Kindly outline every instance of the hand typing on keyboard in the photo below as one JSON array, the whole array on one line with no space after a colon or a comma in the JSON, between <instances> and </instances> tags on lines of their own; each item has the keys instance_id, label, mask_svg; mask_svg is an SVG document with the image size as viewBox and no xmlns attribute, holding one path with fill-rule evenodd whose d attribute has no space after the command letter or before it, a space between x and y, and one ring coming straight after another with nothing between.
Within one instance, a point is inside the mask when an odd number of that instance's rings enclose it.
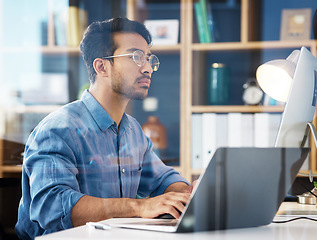
<instances>
[{"instance_id":1,"label":"hand typing on keyboard","mask_svg":"<svg viewBox=\"0 0 317 240\"><path fill-rule=\"evenodd\" d=\"M184 211L186 203L188 202L190 196L190 192L169 192L162 195L151 198L144 199L140 199L140 203L142 206L140 207L141 211L140 210L139 216L145 218L154 218L159 216L159 218L167 218L166 214L170 215L174 218L178 219L183 211Z\"/></svg>"}]
</instances>

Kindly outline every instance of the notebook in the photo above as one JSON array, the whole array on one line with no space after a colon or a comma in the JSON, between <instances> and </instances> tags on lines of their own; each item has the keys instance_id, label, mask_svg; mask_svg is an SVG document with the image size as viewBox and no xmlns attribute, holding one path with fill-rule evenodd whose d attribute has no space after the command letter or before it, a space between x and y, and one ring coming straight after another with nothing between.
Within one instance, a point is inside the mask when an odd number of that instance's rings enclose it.
<instances>
[{"instance_id":1,"label":"notebook","mask_svg":"<svg viewBox=\"0 0 317 240\"><path fill-rule=\"evenodd\" d=\"M118 220L111 226L118 227L168 232L187 232L204 231L262 226L271 223L280 205L283 201L291 186L298 172L310 150L307 148L218 148L204 172L199 176L199 181L192 193L190 200L187 204L184 211L179 219L147 219L137 218L128 220L126 219Z\"/></svg>"}]
</instances>

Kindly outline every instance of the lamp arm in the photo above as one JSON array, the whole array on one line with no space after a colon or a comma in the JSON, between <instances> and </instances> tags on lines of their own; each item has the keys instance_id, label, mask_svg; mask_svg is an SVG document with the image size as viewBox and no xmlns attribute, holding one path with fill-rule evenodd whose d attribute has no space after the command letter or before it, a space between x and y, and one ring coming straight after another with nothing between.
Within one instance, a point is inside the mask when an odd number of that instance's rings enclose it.
<instances>
[{"instance_id":1,"label":"lamp arm","mask_svg":"<svg viewBox=\"0 0 317 240\"><path fill-rule=\"evenodd\" d=\"M317 132L315 126L310 122L308 122L306 128L305 132L301 145L301 147L305 147L304 146L308 137L309 131L309 129L312 134L316 147L317 149Z\"/></svg>"},{"instance_id":2,"label":"lamp arm","mask_svg":"<svg viewBox=\"0 0 317 240\"><path fill-rule=\"evenodd\" d=\"M309 134L310 131L312 135L317 149L317 132L315 126L310 122L308 122L306 128L305 132L301 145L301 147L305 147L304 146ZM309 174L300 173L297 175L305 176L309 176L310 183L311 182L313 182L313 177L317 177L317 174L313 174L311 168L309 171Z\"/></svg>"}]
</instances>

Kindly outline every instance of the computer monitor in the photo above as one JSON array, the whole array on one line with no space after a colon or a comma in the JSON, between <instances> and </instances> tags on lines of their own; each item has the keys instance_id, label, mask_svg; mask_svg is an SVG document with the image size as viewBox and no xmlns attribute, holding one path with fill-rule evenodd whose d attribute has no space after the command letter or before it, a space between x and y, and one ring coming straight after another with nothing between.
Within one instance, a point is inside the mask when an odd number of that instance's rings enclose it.
<instances>
[{"instance_id":1,"label":"computer monitor","mask_svg":"<svg viewBox=\"0 0 317 240\"><path fill-rule=\"evenodd\" d=\"M317 59L313 56L309 50L302 46L296 67L289 95L282 116L275 144L275 147L300 147L305 135L305 131L307 127L307 123L311 123L313 120L316 107L317 83Z\"/></svg>"}]
</instances>

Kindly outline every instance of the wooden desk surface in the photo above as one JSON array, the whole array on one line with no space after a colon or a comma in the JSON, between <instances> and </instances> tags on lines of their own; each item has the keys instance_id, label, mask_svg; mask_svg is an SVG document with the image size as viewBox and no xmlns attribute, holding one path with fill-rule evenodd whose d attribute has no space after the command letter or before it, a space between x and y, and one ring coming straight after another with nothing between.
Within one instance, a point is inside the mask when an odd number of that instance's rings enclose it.
<instances>
[{"instance_id":1,"label":"wooden desk surface","mask_svg":"<svg viewBox=\"0 0 317 240\"><path fill-rule=\"evenodd\" d=\"M180 239L185 240L202 240L206 239L219 240L227 240L231 239L240 240L269 240L286 240L314 239L317 235L317 222L308 220L298 220L286 223L272 223L266 226L258 227L254 228L234 229L218 231L187 233L164 233L138 230L114 228L110 230L97 230L87 226L78 227L36 238L36 240L60 240L83 239L103 240L108 239L129 239L144 240L148 239L153 240L176 240ZM287 213L293 215L298 212L302 213L306 213L311 216L317 218L317 209L315 205L302 205L295 203L283 203L280 208L278 214L283 214ZM277 215L274 220L279 221L286 220L295 216ZM111 219L102 222L114 221L117 219Z\"/></svg>"}]
</instances>

